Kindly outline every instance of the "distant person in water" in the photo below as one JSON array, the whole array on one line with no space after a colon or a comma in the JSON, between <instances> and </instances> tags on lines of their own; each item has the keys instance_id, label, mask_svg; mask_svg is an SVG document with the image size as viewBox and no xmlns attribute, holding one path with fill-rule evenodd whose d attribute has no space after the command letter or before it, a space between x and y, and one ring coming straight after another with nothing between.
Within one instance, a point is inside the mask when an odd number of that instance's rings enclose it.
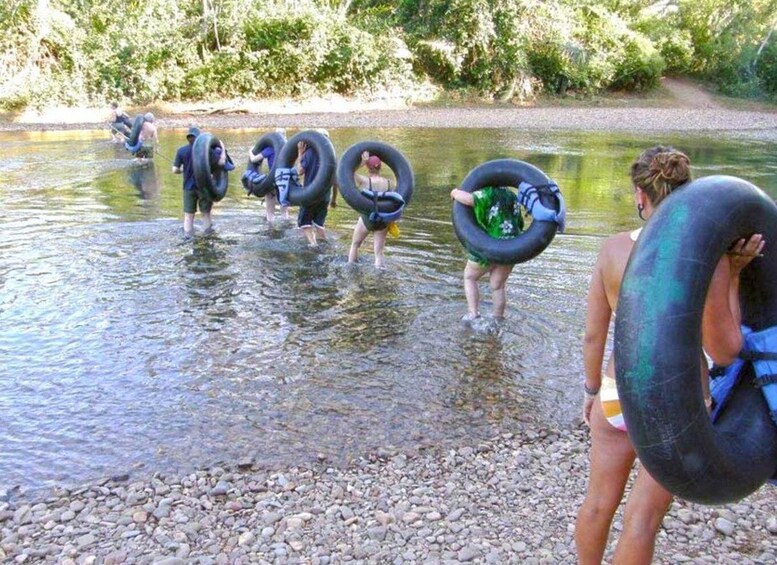
<instances>
[{"instance_id":1,"label":"distant person in water","mask_svg":"<svg viewBox=\"0 0 777 565\"><path fill-rule=\"evenodd\" d=\"M253 152L253 148L249 150L249 161L256 166L257 171L261 170L262 163L267 162L268 174L272 169L276 155L273 147L270 145L263 149L260 153L255 155ZM275 187L264 196L266 215L266 219L270 222L274 221L276 206L279 202L278 190ZM282 219L289 219L288 209L288 205L281 205L280 211ZM275 133L281 134L285 140L287 131L283 128L276 128Z\"/></svg>"},{"instance_id":2,"label":"distant person in water","mask_svg":"<svg viewBox=\"0 0 777 565\"><path fill-rule=\"evenodd\" d=\"M198 189L195 181L192 160L193 143L201 131L193 125L188 131L186 136L188 144L179 148L175 157L172 169L173 174L183 174L183 194L184 216L183 228L185 237L191 237L194 232L194 218L198 207L202 218L202 225L205 233L210 233L212 229L212 223L211 212L213 203L205 192ZM222 142L220 152L211 151L218 154L218 165L223 167L226 162L226 151Z\"/></svg>"},{"instance_id":3,"label":"distant person in water","mask_svg":"<svg viewBox=\"0 0 777 565\"><path fill-rule=\"evenodd\" d=\"M375 268L383 268L385 263L384 256L384 248L390 224L380 220L370 221L370 214L361 214L354 229L351 245L347 262L352 263L357 261L359 249L371 231L373 233L375 262ZM354 172L354 182L359 190L365 189L377 192L391 191L391 181L380 174L382 166L380 158L376 155L370 155L366 150L361 157L361 166L367 167L368 177Z\"/></svg>"},{"instance_id":4,"label":"distant person in water","mask_svg":"<svg viewBox=\"0 0 777 565\"><path fill-rule=\"evenodd\" d=\"M124 142L129 137L132 125L132 121L128 115L123 110L115 100L110 105L112 114L111 131L112 139L115 143Z\"/></svg>"},{"instance_id":5,"label":"distant person in water","mask_svg":"<svg viewBox=\"0 0 777 565\"><path fill-rule=\"evenodd\" d=\"M474 214L477 224L492 237L499 239L514 238L522 232L524 224L519 201L516 193L505 187L494 187L488 186L472 193L456 188L451 191L451 197L458 202L474 208ZM480 256L470 253L464 271L464 289L469 313L462 320L469 323L479 317L479 294L478 281L488 272L493 300L493 317L498 320L503 319L506 306L506 283L515 265L492 263Z\"/></svg>"},{"instance_id":6,"label":"distant person in water","mask_svg":"<svg viewBox=\"0 0 777 565\"><path fill-rule=\"evenodd\" d=\"M151 159L159 145L157 128L155 124L155 118L153 113L149 112L144 115L144 121L138 138L142 145L140 149L135 154L136 159Z\"/></svg>"}]
</instances>

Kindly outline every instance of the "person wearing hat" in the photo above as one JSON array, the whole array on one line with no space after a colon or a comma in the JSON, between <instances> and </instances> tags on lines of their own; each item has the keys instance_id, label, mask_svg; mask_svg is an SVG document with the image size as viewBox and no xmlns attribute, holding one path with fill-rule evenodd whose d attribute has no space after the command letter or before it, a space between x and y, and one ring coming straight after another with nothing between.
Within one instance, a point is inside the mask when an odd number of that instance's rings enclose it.
<instances>
[{"instance_id":1,"label":"person wearing hat","mask_svg":"<svg viewBox=\"0 0 777 565\"><path fill-rule=\"evenodd\" d=\"M389 224L379 220L370 220L369 214L361 214L354 229L353 236L348 258L349 263L357 262L359 249L369 233L373 231L373 244L375 259L375 268L384 268L384 248L389 228ZM360 190L365 189L380 192L391 191L391 185L390 180L380 175L382 163L378 155L371 155L366 151L362 153L361 165L367 168L368 176L364 176L354 172L354 182Z\"/></svg>"},{"instance_id":2,"label":"person wearing hat","mask_svg":"<svg viewBox=\"0 0 777 565\"><path fill-rule=\"evenodd\" d=\"M136 159L149 159L153 157L155 149L159 144L157 129L156 125L154 124L155 118L153 113L149 112L144 115L144 121L139 134L138 140L142 142L142 146L135 155Z\"/></svg>"},{"instance_id":3,"label":"person wearing hat","mask_svg":"<svg viewBox=\"0 0 777 565\"><path fill-rule=\"evenodd\" d=\"M209 233L212 229L211 211L213 203L206 194L198 189L195 181L192 160L193 144L200 131L196 126L190 126L186 136L188 143L177 150L172 169L173 174L183 174L183 194L184 216L183 228L185 237L193 236L194 229L194 217L198 207L202 218L202 224L205 232ZM222 144L222 148L219 158L219 163L222 167L226 159L226 152Z\"/></svg>"}]
</instances>

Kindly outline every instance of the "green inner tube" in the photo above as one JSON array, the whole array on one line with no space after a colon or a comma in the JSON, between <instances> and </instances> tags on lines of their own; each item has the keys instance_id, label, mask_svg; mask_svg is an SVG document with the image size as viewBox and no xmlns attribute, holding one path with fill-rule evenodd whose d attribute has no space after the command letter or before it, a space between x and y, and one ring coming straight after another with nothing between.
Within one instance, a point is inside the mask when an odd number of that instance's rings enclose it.
<instances>
[{"instance_id":1,"label":"green inner tube","mask_svg":"<svg viewBox=\"0 0 777 565\"><path fill-rule=\"evenodd\" d=\"M618 391L630 439L647 471L670 492L685 499L707 504L721 504L738 500L756 490L777 471L777 427L771 420L765 399L749 378L743 380L713 426L705 407L701 383L701 321L708 288L718 261L734 241L761 232L767 242L763 257L755 258L742 273L740 281L742 323L756 332L777 325L777 247L768 243L777 241L777 207L770 197L748 182L731 176L711 176L696 180L669 195L649 220L633 250L625 272L619 297L614 346Z\"/></svg>"}]
</instances>

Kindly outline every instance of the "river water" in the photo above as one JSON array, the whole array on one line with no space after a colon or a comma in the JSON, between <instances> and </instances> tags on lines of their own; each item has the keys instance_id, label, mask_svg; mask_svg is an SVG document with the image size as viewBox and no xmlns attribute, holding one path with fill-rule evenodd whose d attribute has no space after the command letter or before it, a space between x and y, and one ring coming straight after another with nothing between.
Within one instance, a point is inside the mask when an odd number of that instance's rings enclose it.
<instances>
[{"instance_id":1,"label":"river water","mask_svg":"<svg viewBox=\"0 0 777 565\"><path fill-rule=\"evenodd\" d=\"M182 240L181 176L171 174L168 160L183 141L183 131L162 133L160 153L151 165L137 165L100 131L1 133L0 178L0 488L65 485L122 472L181 471L251 456L267 466L303 463L320 455L341 462L382 446L406 448L447 443L533 425L572 426L578 418L582 369L580 350L588 277L603 236L638 226L626 172L633 157L651 142L673 143L691 155L695 175L728 174L744 177L777 197L775 145L696 136L646 137L572 132L528 133L514 130L423 129L331 130L338 152L360 139L379 139L395 145L411 160L418 184L397 239L388 238L386 271L373 269L369 239L358 267L345 262L356 214L343 202L329 214L330 242L310 250L292 221L267 225L258 199L246 197L235 173L226 199L215 206L216 235ZM450 225L449 191L478 163L498 157L520 158L539 166L560 184L569 209L568 227L539 258L517 267L509 281L507 321L495 332L474 331L459 322L465 310L461 279L465 255ZM260 130L216 131L240 164Z\"/></svg>"}]
</instances>

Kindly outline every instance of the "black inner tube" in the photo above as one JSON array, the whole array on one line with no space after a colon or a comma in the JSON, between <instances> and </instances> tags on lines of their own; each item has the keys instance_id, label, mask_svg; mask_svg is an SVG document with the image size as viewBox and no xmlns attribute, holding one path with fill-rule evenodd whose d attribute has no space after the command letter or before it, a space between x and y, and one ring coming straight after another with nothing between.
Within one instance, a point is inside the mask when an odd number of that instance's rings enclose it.
<instances>
[{"instance_id":1,"label":"black inner tube","mask_svg":"<svg viewBox=\"0 0 777 565\"><path fill-rule=\"evenodd\" d=\"M140 133L145 120L144 116L140 115L134 118L133 124L128 138L126 142L130 147L135 146L138 142Z\"/></svg>"},{"instance_id":2,"label":"black inner tube","mask_svg":"<svg viewBox=\"0 0 777 565\"><path fill-rule=\"evenodd\" d=\"M293 205L300 205L305 206L321 201L326 193L331 187L336 165L335 150L330 140L322 134L313 130L307 130L298 133L286 142L280 152L276 157L275 168L292 168L298 156L297 145L299 141L305 142L311 150L317 154L319 166L316 176L304 187L300 186L293 186L288 192L288 201Z\"/></svg>"},{"instance_id":3,"label":"black inner tube","mask_svg":"<svg viewBox=\"0 0 777 565\"><path fill-rule=\"evenodd\" d=\"M514 264L527 261L537 256L550 244L558 229L556 222L542 221L533 221L527 230L512 239L498 239L491 237L478 225L472 208L454 201L453 210L453 224L456 235L468 251L493 263L500 264ZM518 187L522 181L538 187L545 186L552 183L551 179L540 169L522 161L510 159L500 159L486 162L474 168L461 183L460 188L471 193L487 186L495 186ZM540 189L539 194L541 203L548 208L559 211L559 203L556 197L548 191Z\"/></svg>"},{"instance_id":4,"label":"black inner tube","mask_svg":"<svg viewBox=\"0 0 777 565\"><path fill-rule=\"evenodd\" d=\"M372 155L377 155L393 172L396 178L396 185L391 191L396 192L402 196L407 207L414 191L414 177L412 169L406 157L391 145L376 141L363 141L350 146L341 157L337 169L337 182L340 193L347 203L356 211L363 214L368 214L374 211L374 203L372 199L364 196L356 186L354 180L354 173L361 163L361 156L364 151L368 151ZM377 203L379 212L394 212L398 206L396 202L382 200Z\"/></svg>"},{"instance_id":5,"label":"black inner tube","mask_svg":"<svg viewBox=\"0 0 777 565\"><path fill-rule=\"evenodd\" d=\"M701 320L709 283L719 260L733 242L759 232L767 242L763 257L754 259L743 272L739 283L743 324L757 331L777 325L777 250L767 243L777 241L777 206L765 193L742 179L726 176L711 176L694 181L671 194L652 215L631 254L622 283L615 330L615 363L619 396L631 440L647 471L675 496L710 505L737 501L757 489L777 471L777 428L769 417L768 407L762 395L747 378L742 381L718 420L713 426L704 405L701 384Z\"/></svg>"},{"instance_id":6,"label":"black inner tube","mask_svg":"<svg viewBox=\"0 0 777 565\"><path fill-rule=\"evenodd\" d=\"M260 197L264 196L275 189L274 172L278 162L278 157L286 141L284 136L277 132L271 132L260 137L252 149L254 155L258 154L267 147L272 147L275 153L272 169L268 166L268 174L264 177L260 183L252 184L250 194ZM252 163L249 159L248 164L248 168L255 171L259 169L256 163Z\"/></svg>"},{"instance_id":7,"label":"black inner tube","mask_svg":"<svg viewBox=\"0 0 777 565\"><path fill-rule=\"evenodd\" d=\"M210 133L202 133L195 139L192 150L192 162L195 181L198 189L204 191L210 200L217 202L223 199L228 187L228 172L222 167L218 166L213 158L212 150L220 146L220 141Z\"/></svg>"}]
</instances>

